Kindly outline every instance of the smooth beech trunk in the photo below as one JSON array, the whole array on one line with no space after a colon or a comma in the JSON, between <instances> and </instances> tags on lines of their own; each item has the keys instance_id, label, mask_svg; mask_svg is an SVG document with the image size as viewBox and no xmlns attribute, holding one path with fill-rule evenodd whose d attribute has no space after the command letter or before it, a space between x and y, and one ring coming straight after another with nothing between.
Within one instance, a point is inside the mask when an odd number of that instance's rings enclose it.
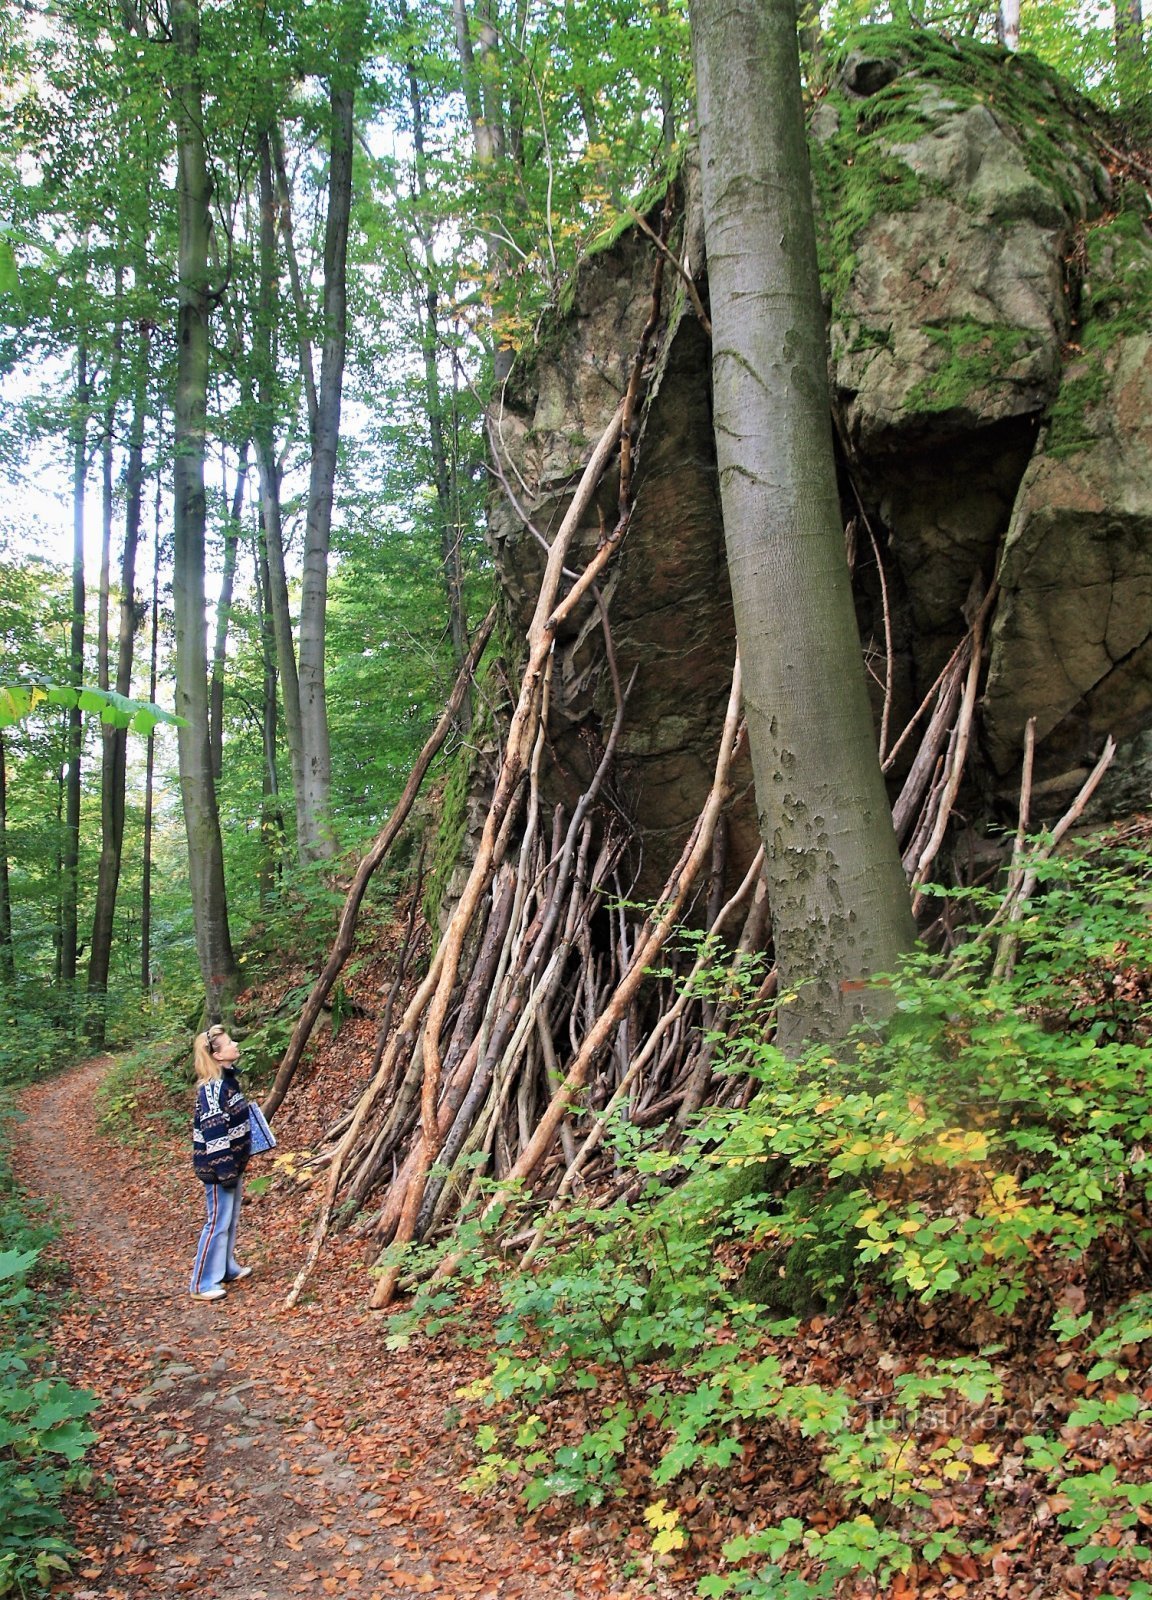
<instances>
[{"instance_id":1,"label":"smooth beech trunk","mask_svg":"<svg viewBox=\"0 0 1152 1600\"><path fill-rule=\"evenodd\" d=\"M997 16L997 41L1013 53L1019 49L1020 24L1020 0L1000 0Z\"/></svg>"},{"instance_id":2,"label":"smooth beech trunk","mask_svg":"<svg viewBox=\"0 0 1152 1600\"><path fill-rule=\"evenodd\" d=\"M261 853L258 871L258 888L261 908L267 904L279 875L284 828L276 754L278 713L276 645L272 620L271 577L263 539L259 534L255 541L256 588L263 664L263 684L261 725L263 753L261 828Z\"/></svg>"},{"instance_id":3,"label":"smooth beech trunk","mask_svg":"<svg viewBox=\"0 0 1152 1600\"><path fill-rule=\"evenodd\" d=\"M81 764L83 744L82 713L77 706L68 710L64 786L64 831L61 855L60 890L60 953L59 980L66 989L72 987L77 973L81 778ZM69 654L69 681L77 689L83 682L86 602L84 545L87 460L87 410L90 398L86 344L81 340L77 353L76 411L73 427L73 527L72 606Z\"/></svg>"},{"instance_id":4,"label":"smooth beech trunk","mask_svg":"<svg viewBox=\"0 0 1152 1600\"><path fill-rule=\"evenodd\" d=\"M89 1012L87 1034L94 1048L102 1047L105 1036L104 996L107 990L125 825L127 729L102 728L101 811L101 848L88 973ZM125 476L126 498L125 523L120 568L120 593L114 686L117 693L128 696L131 691L135 633L135 574L143 508L143 458L150 334L143 328L140 333L137 370ZM102 662L102 684L111 680L110 663ZM106 484L106 524L110 513Z\"/></svg>"},{"instance_id":5,"label":"smooth beech trunk","mask_svg":"<svg viewBox=\"0 0 1152 1600\"><path fill-rule=\"evenodd\" d=\"M8 849L6 828L7 806L7 787L4 740L0 732L0 982L10 985L15 983L16 971L12 929Z\"/></svg>"},{"instance_id":6,"label":"smooth beech trunk","mask_svg":"<svg viewBox=\"0 0 1152 1600\"><path fill-rule=\"evenodd\" d=\"M154 989L151 944L152 905L151 898L155 755L155 733L151 732L147 739L145 782L142 827L141 906L141 952L140 975L142 993L154 997ZM162 417L157 418L156 479L156 503L150 625L149 700L155 704L158 684L159 603L159 571L161 555L161 538L162 452L161 447Z\"/></svg>"},{"instance_id":7,"label":"smooth beech trunk","mask_svg":"<svg viewBox=\"0 0 1152 1600\"><path fill-rule=\"evenodd\" d=\"M278 291L276 244L277 203L272 171L273 143L267 130L260 136L258 177L260 206L258 303L253 335L253 350L257 388L256 423L252 432L258 467L263 558L268 568L268 611L273 634L283 709L299 850L305 833L301 813L304 797L304 758L301 729L299 683L283 545L281 502L281 470L275 443L277 408L275 344ZM311 350L302 332L300 340L300 358L309 398L310 428L314 405ZM286 200L282 199L286 250L290 264L294 262Z\"/></svg>"},{"instance_id":8,"label":"smooth beech trunk","mask_svg":"<svg viewBox=\"0 0 1152 1600\"><path fill-rule=\"evenodd\" d=\"M454 450L450 460L447 446L444 407L439 368L439 302L434 242L430 224L421 216L417 222L424 260L423 277L414 269L412 274L424 365L427 418L441 539L441 565L448 607L454 666L458 672L469 650L469 639L463 590L462 537L463 533L456 456ZM424 136L423 102L415 69L411 64L408 72L417 186L421 202L428 199L427 163ZM460 727L465 730L471 726L470 701L466 698L461 708Z\"/></svg>"},{"instance_id":9,"label":"smooth beech trunk","mask_svg":"<svg viewBox=\"0 0 1152 1600\"><path fill-rule=\"evenodd\" d=\"M178 167L177 192L179 227L178 278L178 360L174 402L174 599L176 650L176 711L183 720L178 732L179 763L197 946L209 1017L218 1018L230 1008L238 977L229 934L220 828L211 765L205 601L205 550L206 504L204 478L210 303L208 272L211 194L203 132L203 97L200 77L198 0L172 0L171 17L175 54L173 92Z\"/></svg>"},{"instance_id":10,"label":"smooth beech trunk","mask_svg":"<svg viewBox=\"0 0 1152 1600\"><path fill-rule=\"evenodd\" d=\"M246 440L241 447L237 468L237 476L224 535L224 556L219 597L216 608L216 623L212 662L209 711L212 766L214 782L219 785L223 770L223 722L228 631L230 627L238 550L245 486L248 468L249 444Z\"/></svg>"},{"instance_id":11,"label":"smooth beech trunk","mask_svg":"<svg viewBox=\"0 0 1152 1600\"><path fill-rule=\"evenodd\" d=\"M312 860L330 857L336 848L331 815L331 769L324 658L328 567L347 337L347 253L352 181L355 84L359 50L358 37L355 47L346 49L334 72L330 92L330 149L328 202L324 254L323 339L317 409L314 429L302 577L298 656L301 730L303 753L303 793L298 811L300 855Z\"/></svg>"},{"instance_id":12,"label":"smooth beech trunk","mask_svg":"<svg viewBox=\"0 0 1152 1600\"><path fill-rule=\"evenodd\" d=\"M693 0L690 8L696 70L713 340L714 420L722 506L761 830L764 839L781 994L778 1041L793 1052L807 1039L839 1040L858 1016L883 1008L883 997L867 984L869 975L890 970L914 939L909 902L879 765L847 568L831 431L823 318L801 95L794 0Z\"/></svg>"}]
</instances>

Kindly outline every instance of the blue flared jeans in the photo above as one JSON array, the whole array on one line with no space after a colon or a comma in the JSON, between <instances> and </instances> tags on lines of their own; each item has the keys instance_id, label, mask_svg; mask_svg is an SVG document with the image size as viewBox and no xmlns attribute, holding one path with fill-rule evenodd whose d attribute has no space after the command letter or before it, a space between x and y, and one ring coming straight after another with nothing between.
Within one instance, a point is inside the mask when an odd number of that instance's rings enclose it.
<instances>
[{"instance_id":1,"label":"blue flared jeans","mask_svg":"<svg viewBox=\"0 0 1152 1600\"><path fill-rule=\"evenodd\" d=\"M235 1240L241 1205L241 1183L230 1188L211 1183L204 1184L207 1215L199 1240L189 1291L195 1295L224 1284L236 1276L240 1269L235 1257Z\"/></svg>"}]
</instances>

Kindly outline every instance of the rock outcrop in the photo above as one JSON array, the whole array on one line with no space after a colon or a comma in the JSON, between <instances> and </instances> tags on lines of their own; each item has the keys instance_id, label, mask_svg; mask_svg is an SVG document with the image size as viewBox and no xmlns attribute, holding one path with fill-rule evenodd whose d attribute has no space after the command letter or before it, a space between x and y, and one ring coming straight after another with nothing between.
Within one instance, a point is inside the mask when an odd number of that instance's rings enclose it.
<instances>
[{"instance_id":1,"label":"rock outcrop","mask_svg":"<svg viewBox=\"0 0 1152 1600\"><path fill-rule=\"evenodd\" d=\"M896 654L894 725L918 704L964 630L963 609L975 584L1000 583L968 810L992 818L1014 789L1025 721L1038 718L1038 794L1058 808L1111 731L1125 752L1100 801L1116 811L1149 805L1152 687L1152 248L1144 190L1109 175L1091 109L1037 62L983 46L875 28L864 33L813 114L811 148L821 226L832 398L843 450L845 521L856 520L858 606L864 647L873 660L882 646L881 593L871 539L882 554ZM673 273L664 286L664 337L641 428L634 514L604 594L622 681L634 677L616 795L644 839L641 893L657 883L706 790L734 642L711 438L708 341ZM495 499L491 535L513 605L526 614L542 559L539 542L561 518L581 463L618 403L652 299L653 249L639 229L628 230L582 266L569 299L522 362L493 421L499 467L513 493ZM581 780L613 706L599 610L592 605L559 648L553 695L558 784ZM702 239L689 162L678 182L678 249L706 295ZM733 810L732 862L748 858L756 832L749 802ZM582 534L584 557L617 515L610 483Z\"/></svg>"}]
</instances>

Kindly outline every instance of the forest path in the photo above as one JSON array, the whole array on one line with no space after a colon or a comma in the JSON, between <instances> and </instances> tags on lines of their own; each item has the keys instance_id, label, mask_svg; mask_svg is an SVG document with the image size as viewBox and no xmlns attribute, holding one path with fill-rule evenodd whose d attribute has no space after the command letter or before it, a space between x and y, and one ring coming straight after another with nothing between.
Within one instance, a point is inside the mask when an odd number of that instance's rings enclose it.
<instances>
[{"instance_id":1,"label":"forest path","mask_svg":"<svg viewBox=\"0 0 1152 1600\"><path fill-rule=\"evenodd\" d=\"M237 1248L255 1273L216 1304L192 1302L186 1289L204 1207L188 1158L164 1134L151 1146L126 1146L100 1131L94 1095L110 1059L104 1056L25 1092L13 1152L16 1174L26 1189L60 1203L60 1252L68 1264L74 1295L53 1336L64 1375L101 1397L93 1468L115 1493L77 1498L76 1537L85 1558L58 1592L83 1600L111 1600L187 1592L206 1600L280 1600L302 1594L385 1600L421 1595L447 1600L513 1600L521 1594L566 1600L609 1594L609 1574L595 1561L576 1569L546 1535L460 1492L465 1463L453 1448L453 1393L466 1373L452 1347L397 1355L385 1348L389 1319L364 1311L364 1274L351 1272L348 1244L327 1254L308 1302L287 1313L281 1305L304 1251L299 1214L291 1205L245 1204Z\"/></svg>"}]
</instances>

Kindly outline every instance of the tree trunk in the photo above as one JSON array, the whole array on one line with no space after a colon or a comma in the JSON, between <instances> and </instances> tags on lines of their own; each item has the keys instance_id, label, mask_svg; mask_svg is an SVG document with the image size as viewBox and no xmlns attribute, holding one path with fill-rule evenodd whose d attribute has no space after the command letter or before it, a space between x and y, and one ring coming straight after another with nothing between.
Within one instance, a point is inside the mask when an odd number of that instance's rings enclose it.
<instances>
[{"instance_id":1,"label":"tree trunk","mask_svg":"<svg viewBox=\"0 0 1152 1600\"><path fill-rule=\"evenodd\" d=\"M417 221L424 259L424 280L422 286L414 273L416 293L423 296L423 307L417 306L424 366L429 436L440 528L441 565L448 607L454 669L458 672L468 652L469 642L464 599L458 488L454 456L450 467L445 435L444 409L439 370L437 267L431 230L423 216ZM409 98L412 112L416 178L420 201L427 201L428 193L422 96L414 68L409 66ZM461 727L466 730L470 725L470 701L466 699L461 709Z\"/></svg>"},{"instance_id":2,"label":"tree trunk","mask_svg":"<svg viewBox=\"0 0 1152 1600\"><path fill-rule=\"evenodd\" d=\"M356 28L340 53L329 88L331 125L328 203L324 250L323 341L316 423L314 431L303 564L299 634L300 720L304 761L300 848L306 859L324 859L336 850L331 817L331 778L324 661L327 577L347 337L347 249L351 199L355 91L362 32Z\"/></svg>"},{"instance_id":3,"label":"tree trunk","mask_svg":"<svg viewBox=\"0 0 1152 1600\"><path fill-rule=\"evenodd\" d=\"M260 137L258 177L260 204L259 290L253 340L257 387L256 425L252 431L258 466L263 552L268 564L268 610L274 637L288 749L299 853L304 832L300 823L305 787L298 673L284 555L280 493L281 473L275 445L276 402L275 335L278 304L276 252L276 201L273 188L271 139L267 130ZM311 373L311 352L302 337L300 360L307 379L310 419L315 405ZM284 234L290 262L294 260L289 233Z\"/></svg>"},{"instance_id":4,"label":"tree trunk","mask_svg":"<svg viewBox=\"0 0 1152 1600\"><path fill-rule=\"evenodd\" d=\"M263 700L261 725L263 749L262 805L261 814L261 850L258 880L259 903L263 909L270 898L279 870L284 827L276 757L277 735L277 669L276 646L272 618L271 579L263 538L259 534L254 542L260 631L263 666Z\"/></svg>"},{"instance_id":5,"label":"tree trunk","mask_svg":"<svg viewBox=\"0 0 1152 1600\"><path fill-rule=\"evenodd\" d=\"M224 536L224 556L219 599L217 605L209 709L210 742L213 778L216 785L221 781L223 762L223 719L227 641L230 623L240 527L248 462L249 443L245 441L242 445L237 467L237 477Z\"/></svg>"},{"instance_id":6,"label":"tree trunk","mask_svg":"<svg viewBox=\"0 0 1152 1600\"><path fill-rule=\"evenodd\" d=\"M308 329L308 314L294 241L290 188L282 143L274 123L272 128L261 136L261 163L260 172L262 217L267 206L267 214L272 220L271 236L274 245L275 223L275 205L272 197L270 173L265 184L264 156L267 152L274 159L281 229L296 320L299 362L305 393L310 438L315 434L318 408L311 340Z\"/></svg>"},{"instance_id":7,"label":"tree trunk","mask_svg":"<svg viewBox=\"0 0 1152 1600\"><path fill-rule=\"evenodd\" d=\"M465 0L453 0L453 13L463 92L471 129L475 156L482 173L482 182L491 194L494 180L504 156L506 145L500 87L499 35L494 22L491 0L477 0L477 40L474 47ZM498 198L493 197L494 227L486 233L486 249L493 288L497 290L507 270L506 251L499 239L503 224ZM495 384L500 385L510 373L514 354L509 344L498 341L493 353Z\"/></svg>"},{"instance_id":8,"label":"tree trunk","mask_svg":"<svg viewBox=\"0 0 1152 1600\"><path fill-rule=\"evenodd\" d=\"M721 496L761 831L765 847L781 995L796 994L781 1006L777 1038L792 1051L808 1038L841 1039L854 1020L883 1002L866 978L891 969L914 938L908 898L877 754L845 555L831 432L824 325L817 262L793 0L692 0L691 17L697 77L706 237L712 305L714 416Z\"/></svg>"},{"instance_id":9,"label":"tree trunk","mask_svg":"<svg viewBox=\"0 0 1152 1600\"><path fill-rule=\"evenodd\" d=\"M1117 90L1122 107L1149 95L1144 34L1142 0L1114 0L1114 28Z\"/></svg>"},{"instance_id":10,"label":"tree trunk","mask_svg":"<svg viewBox=\"0 0 1152 1600\"><path fill-rule=\"evenodd\" d=\"M141 904L141 992L150 996L154 993L151 948L151 880L154 796L155 731L148 733L147 742L142 832ZM158 417L156 507L156 516L151 606L149 700L155 704L158 682L159 573L161 550L160 526L162 477L160 439L162 419Z\"/></svg>"},{"instance_id":11,"label":"tree trunk","mask_svg":"<svg viewBox=\"0 0 1152 1600\"><path fill-rule=\"evenodd\" d=\"M12 930L8 851L6 832L7 787L4 739L0 732L0 981L9 986L15 984L16 970Z\"/></svg>"},{"instance_id":12,"label":"tree trunk","mask_svg":"<svg viewBox=\"0 0 1152 1600\"><path fill-rule=\"evenodd\" d=\"M88 973L89 1012L87 1030L90 1043L98 1049L104 1045L106 1020L103 1002L107 989L125 824L127 729L103 728L102 733L101 810L101 848ZM121 563L115 692L127 696L131 691L136 616L134 588L137 552L142 519L143 457L149 349L149 333L142 329L126 470L126 511ZM109 668L105 661L103 686L108 687Z\"/></svg>"},{"instance_id":13,"label":"tree trunk","mask_svg":"<svg viewBox=\"0 0 1152 1600\"><path fill-rule=\"evenodd\" d=\"M1020 19L1020 0L1000 0L997 16L997 41L1010 51L1015 52L1019 49Z\"/></svg>"},{"instance_id":14,"label":"tree trunk","mask_svg":"<svg viewBox=\"0 0 1152 1600\"><path fill-rule=\"evenodd\" d=\"M178 360L174 402L174 596L176 659L176 712L184 720L178 731L179 763L197 947L209 1017L218 1018L230 1008L238 977L228 926L221 834L212 775L209 737L205 584L206 505L204 475L209 348L210 298L208 280L211 187L206 162L199 55L199 0L172 0L171 17L175 52L173 94L178 166Z\"/></svg>"},{"instance_id":15,"label":"tree trunk","mask_svg":"<svg viewBox=\"0 0 1152 1600\"><path fill-rule=\"evenodd\" d=\"M78 706L68 709L67 724L64 833L61 861L60 926L60 983L68 989L75 983L78 954L78 899L81 792L82 714ZM78 688L84 680L85 596L84 550L87 418L89 391L86 345L81 341L77 353L76 415L73 432L73 522L72 611L70 633L69 676L71 684Z\"/></svg>"}]
</instances>

